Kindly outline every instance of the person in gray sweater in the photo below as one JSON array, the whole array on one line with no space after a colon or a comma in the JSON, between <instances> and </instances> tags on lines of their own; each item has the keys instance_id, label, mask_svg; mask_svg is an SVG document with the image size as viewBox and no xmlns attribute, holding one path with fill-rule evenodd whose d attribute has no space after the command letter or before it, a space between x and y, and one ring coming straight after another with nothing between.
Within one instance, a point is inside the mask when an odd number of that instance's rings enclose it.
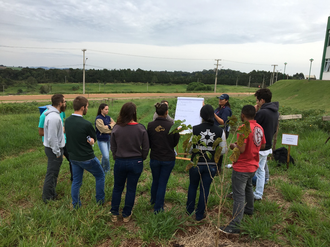
<instances>
[{"instance_id":1,"label":"person in gray sweater","mask_svg":"<svg viewBox=\"0 0 330 247\"><path fill-rule=\"evenodd\" d=\"M137 184L140 176L143 170L143 162L147 157L149 149L149 144L148 135L145 127L141 124L137 123L136 106L133 102L128 102L123 105L120 111L120 113L117 119L117 123L113 128L110 141L111 143L111 150L115 161L114 170L114 185L111 204L112 222L116 222L119 214L119 209L122 193L126 183L126 189L125 204L122 213L124 223L130 221L132 213L132 209L134 205Z\"/></svg>"},{"instance_id":2,"label":"person in gray sweater","mask_svg":"<svg viewBox=\"0 0 330 247\"><path fill-rule=\"evenodd\" d=\"M47 171L44 183L42 197L43 201L46 203L50 200L55 200L57 196L56 191L57 180L59 172L63 159L63 149L65 145L63 126L62 121L60 115L61 112L65 111L65 106L66 102L64 96L61 94L56 94L51 97L52 105L47 109L49 110L45 113L44 132L44 140L43 144L45 147L45 152L48 159Z\"/></svg>"}]
</instances>

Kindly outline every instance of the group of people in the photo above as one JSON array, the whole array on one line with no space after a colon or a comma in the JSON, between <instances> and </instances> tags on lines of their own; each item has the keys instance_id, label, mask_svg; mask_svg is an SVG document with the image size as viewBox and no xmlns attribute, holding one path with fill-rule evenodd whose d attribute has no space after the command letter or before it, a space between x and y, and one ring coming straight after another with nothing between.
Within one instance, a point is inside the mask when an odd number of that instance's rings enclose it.
<instances>
[{"instance_id":1,"label":"group of people","mask_svg":"<svg viewBox=\"0 0 330 247\"><path fill-rule=\"evenodd\" d=\"M164 101L155 104L155 113L152 121L148 123L147 128L137 122L137 116L136 105L131 102L125 103L122 107L116 122L108 116L109 107L105 104L100 104L95 122L95 129L91 123L82 117L88 110L88 100L82 96L76 97L73 102L74 113L63 122L63 116L66 106L65 96L56 93L52 98L52 105L41 115L39 125L39 134L44 136L43 142L48 160L47 172L44 184L42 197L45 203L57 199L56 188L58 175L64 154L69 161L72 182L71 191L73 208L79 208L81 204L79 193L83 177L83 171L87 169L96 179L96 202L103 205L105 196L104 189L105 174L110 172L109 150L111 150L115 162L113 171L114 177L114 184L111 202L112 221L117 223L122 194L126 184L125 202L121 214L125 223L131 219L138 181L143 169L143 161L147 158L150 148L150 166L152 174L151 196L150 203L154 205L154 213L164 212L164 201L168 180L175 165L176 155L174 148L178 145L180 133L169 133L174 121L168 114L168 102ZM243 146L239 146L235 143L230 144L230 149L239 148L241 154L233 166L232 184L234 204L233 209L233 219L228 226L219 229L226 233L239 233L239 224L244 214L253 214L253 202L262 198L265 181L265 167L267 163L267 157L271 152L272 137L276 130L278 117L278 102L271 103L271 92L267 89L260 89L255 94L257 102L256 106L247 105L242 108L241 120L250 122L251 134L244 141ZM200 153L193 152L191 160L199 154L197 165L189 170L189 184L186 208L187 215L195 214L197 222L205 218L205 211L211 184L221 165L222 157L217 164L214 159L215 153L214 141L219 137L223 140L218 144L222 149L222 156L227 150L226 139L229 133L228 119L232 114L227 93L219 96L219 107L215 110L211 105L205 104L200 110L202 123L192 127L193 135L200 135L205 145L196 144L191 148L198 149ZM102 163L98 160L93 151L93 146L96 141L102 154ZM253 193L252 178L257 175L257 189ZM199 198L196 207L196 198L198 186L200 190ZM207 150L212 155L204 155Z\"/></svg>"}]
</instances>

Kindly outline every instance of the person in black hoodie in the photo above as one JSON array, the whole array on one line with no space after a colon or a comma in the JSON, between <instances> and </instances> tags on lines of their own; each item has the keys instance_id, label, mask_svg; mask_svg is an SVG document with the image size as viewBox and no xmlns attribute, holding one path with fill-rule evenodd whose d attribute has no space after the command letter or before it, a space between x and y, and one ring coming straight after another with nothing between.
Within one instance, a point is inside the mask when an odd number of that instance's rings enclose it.
<instances>
[{"instance_id":1,"label":"person in black hoodie","mask_svg":"<svg viewBox=\"0 0 330 247\"><path fill-rule=\"evenodd\" d=\"M157 117L154 121L148 123L147 131L149 138L149 145L151 150L150 155L150 166L153 178L151 190L151 204L154 204L154 212L157 213L164 210L164 199L166 191L167 183L171 173L172 169L174 168L176 157L174 149L177 144L178 144L180 136L179 133L169 134L173 121L167 119L168 113L168 105L165 103L156 103L155 105Z\"/></svg>"},{"instance_id":2,"label":"person in black hoodie","mask_svg":"<svg viewBox=\"0 0 330 247\"><path fill-rule=\"evenodd\" d=\"M202 119L202 123L193 127L193 135L200 135L201 137L200 142L204 142L206 145L206 147L202 145L194 145L193 148L197 148L201 151L192 154L191 160L192 162L197 154L201 156L200 157L196 167L192 167L189 171L189 178L190 182L188 191L188 195L186 207L187 212L190 216L194 212L195 208L196 194L199 185L200 188L200 193L198 202L197 207L195 212L196 216L196 220L199 221L205 218L205 209L209 193L210 186L217 171L217 165L214 159L215 149L212 148L214 142L218 137L223 138L219 145L223 148L221 154L225 153L227 148L226 145L226 139L225 132L220 128L214 124L214 108L210 105L205 105L201 108L200 115ZM206 150L210 152L212 156L210 158L205 154Z\"/></svg>"},{"instance_id":3,"label":"person in black hoodie","mask_svg":"<svg viewBox=\"0 0 330 247\"><path fill-rule=\"evenodd\" d=\"M273 137L276 132L278 123L279 113L278 114L279 106L279 102L271 102L272 96L272 92L268 89L259 89L255 94L256 99L256 103L257 103L255 107L257 111L255 118L258 124L260 124L264 130L266 140L266 144L265 149L261 149L259 152L259 167L256 173L257 180L256 183L256 189L254 193L254 198L257 200L261 200L263 195L265 180L265 170L268 170L267 161L267 156L272 153L272 141Z\"/></svg>"}]
</instances>

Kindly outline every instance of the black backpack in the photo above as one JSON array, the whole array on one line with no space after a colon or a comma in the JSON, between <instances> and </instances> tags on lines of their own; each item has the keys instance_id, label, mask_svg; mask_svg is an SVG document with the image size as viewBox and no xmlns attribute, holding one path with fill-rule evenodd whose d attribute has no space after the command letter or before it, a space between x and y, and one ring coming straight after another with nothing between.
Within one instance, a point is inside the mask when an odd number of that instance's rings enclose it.
<instances>
[{"instance_id":1,"label":"black backpack","mask_svg":"<svg viewBox=\"0 0 330 247\"><path fill-rule=\"evenodd\" d=\"M287 162L287 158L288 152L287 148L283 147L279 148L275 150L274 149L273 156L276 161L277 161L279 167L282 164L286 164ZM294 160L290 154L290 159L289 163L290 163L294 164Z\"/></svg>"}]
</instances>

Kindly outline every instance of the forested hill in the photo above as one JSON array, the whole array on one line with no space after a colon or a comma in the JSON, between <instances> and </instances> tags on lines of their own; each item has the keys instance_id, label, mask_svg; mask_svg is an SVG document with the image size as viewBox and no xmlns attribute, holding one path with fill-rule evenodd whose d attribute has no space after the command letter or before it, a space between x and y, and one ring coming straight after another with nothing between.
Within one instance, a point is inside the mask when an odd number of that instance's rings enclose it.
<instances>
[{"instance_id":1,"label":"forested hill","mask_svg":"<svg viewBox=\"0 0 330 247\"><path fill-rule=\"evenodd\" d=\"M148 71L139 69L135 70L127 69L115 70L108 70L106 69L100 70L91 69L86 71L86 82L93 83L117 83L128 82L157 83L188 84L191 82L201 82L205 84L214 84L215 78L215 70L206 70L193 72L173 71L175 72L163 71ZM51 69L47 70L43 68L23 68L19 70L15 69L8 68L0 70L0 85L10 85L15 81L33 80L35 79L39 83L59 83L68 82L75 83L82 82L82 78L83 74L81 69ZM268 85L273 72L267 71L256 71L254 70L249 73L244 73L237 71L227 69L218 71L218 80L221 84L232 85L247 85L250 80L251 86L256 86L261 85L264 79L266 85ZM296 73L293 77L289 76L288 79L303 79L305 75ZM283 73L275 73L275 77L277 76L278 80L283 78Z\"/></svg>"}]
</instances>

